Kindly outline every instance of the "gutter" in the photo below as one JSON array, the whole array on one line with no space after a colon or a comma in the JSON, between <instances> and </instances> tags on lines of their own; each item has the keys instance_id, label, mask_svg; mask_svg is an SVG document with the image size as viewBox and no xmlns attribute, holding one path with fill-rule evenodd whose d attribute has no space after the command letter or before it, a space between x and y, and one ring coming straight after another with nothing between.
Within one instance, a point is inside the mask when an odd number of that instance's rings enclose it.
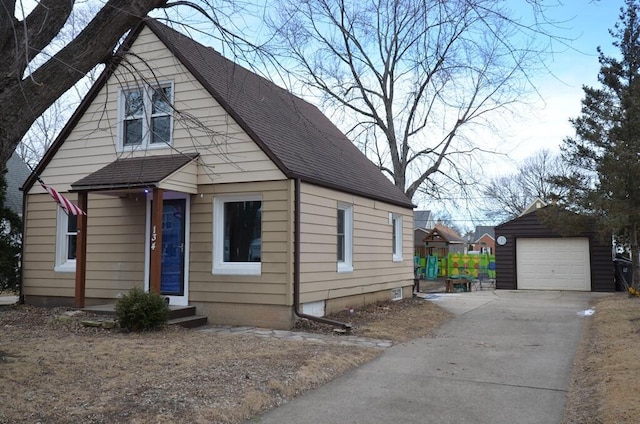
<instances>
[{"instance_id":1,"label":"gutter","mask_svg":"<svg viewBox=\"0 0 640 424\"><path fill-rule=\"evenodd\" d=\"M300 259L301 255L300 250L300 219L301 215L300 208L301 202L300 197L300 178L295 178L295 195L294 249L294 306L294 311L296 316L313 321L331 325L336 327L340 327L348 332L352 329L351 324L337 321L326 318L314 316L302 313L300 309Z\"/></svg>"}]
</instances>

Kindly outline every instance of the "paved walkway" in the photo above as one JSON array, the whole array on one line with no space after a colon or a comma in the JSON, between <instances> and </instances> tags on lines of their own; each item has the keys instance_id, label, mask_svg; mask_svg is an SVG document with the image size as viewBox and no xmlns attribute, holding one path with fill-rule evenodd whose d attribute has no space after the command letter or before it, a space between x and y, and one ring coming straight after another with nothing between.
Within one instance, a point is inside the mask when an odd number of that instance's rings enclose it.
<instances>
[{"instance_id":1,"label":"paved walkway","mask_svg":"<svg viewBox=\"0 0 640 424\"><path fill-rule=\"evenodd\" d=\"M390 347L394 344L391 340L377 339L340 334L334 335L319 334L293 331L275 330L263 328L249 327L215 326L205 326L195 330L215 334L249 334L261 337L270 337L284 339L306 341L321 343L331 343L341 345L351 345L384 349Z\"/></svg>"},{"instance_id":2,"label":"paved walkway","mask_svg":"<svg viewBox=\"0 0 640 424\"><path fill-rule=\"evenodd\" d=\"M455 318L443 325L432 338L418 339L392 346L376 359L343 375L332 381L258 417L252 418L251 423L269 424L285 423L308 424L412 423L429 424L545 424L561 422L574 353L581 334L584 311L593 299L603 294L578 292L485 291L481 292L435 295L430 299L456 314Z\"/></svg>"},{"instance_id":3,"label":"paved walkway","mask_svg":"<svg viewBox=\"0 0 640 424\"><path fill-rule=\"evenodd\" d=\"M0 296L0 305L11 305L17 303L18 299L18 296Z\"/></svg>"}]
</instances>

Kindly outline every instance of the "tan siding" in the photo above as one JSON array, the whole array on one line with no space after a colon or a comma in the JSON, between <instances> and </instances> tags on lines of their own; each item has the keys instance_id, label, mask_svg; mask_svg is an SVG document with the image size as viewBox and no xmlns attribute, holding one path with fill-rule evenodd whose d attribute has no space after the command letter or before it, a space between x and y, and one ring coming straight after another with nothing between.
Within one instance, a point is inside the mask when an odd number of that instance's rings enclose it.
<instances>
[{"instance_id":1,"label":"tan siding","mask_svg":"<svg viewBox=\"0 0 640 424\"><path fill-rule=\"evenodd\" d=\"M369 293L410 285L413 278L412 237L413 215L412 210L308 184L302 184L301 210L304 214L301 220L301 298L303 303L308 302ZM353 204L353 272L337 272L337 210L338 202ZM389 213L401 214L403 218L403 262L394 262L392 252L392 227L389 221Z\"/></svg>"},{"instance_id":2,"label":"tan siding","mask_svg":"<svg viewBox=\"0 0 640 424\"><path fill-rule=\"evenodd\" d=\"M62 192L68 191L72 183L101 168L119 157L200 152L198 171L188 171L189 176L186 180L180 176L167 182L165 188L193 193L193 178L200 184L279 180L284 180L284 176L265 154L186 69L147 28L142 33L131 50L140 57L129 56L131 67L120 67L99 93L92 104L41 175L46 182ZM173 148L154 148L132 152L116 153L118 135L118 105L120 89L137 85L136 77L127 74L125 69L134 67L139 70L147 80L157 80L161 82L174 82L174 105L177 111L174 116ZM30 193L42 193L40 186L36 184ZM189 118L181 118L181 111L188 112ZM153 63L152 71L144 62Z\"/></svg>"},{"instance_id":3,"label":"tan siding","mask_svg":"<svg viewBox=\"0 0 640 424\"><path fill-rule=\"evenodd\" d=\"M88 201L88 209L86 297L114 298L133 284L143 285L144 281L144 266L145 202L131 199L89 194ZM27 196L28 208L25 219L27 227L25 235L24 276L24 289L26 295L43 296L74 296L73 289L75 285L75 272L55 272L56 230L56 204L48 194ZM69 194L70 200L75 200L75 194Z\"/></svg>"},{"instance_id":4,"label":"tan siding","mask_svg":"<svg viewBox=\"0 0 640 424\"><path fill-rule=\"evenodd\" d=\"M190 300L199 302L248 303L290 305L292 297L292 271L290 259L292 256L293 236L290 217L293 204L289 196L291 182L287 180L280 181L237 184L209 185L200 187L201 196L195 196L192 201L191 217L190 272ZM216 194L241 194L254 193L262 195L262 272L260 276L216 275L212 274L213 240L213 199Z\"/></svg>"},{"instance_id":5,"label":"tan siding","mask_svg":"<svg viewBox=\"0 0 640 424\"><path fill-rule=\"evenodd\" d=\"M192 194L196 194L198 190L197 181L198 168L197 163L194 161L188 164L181 169L175 172L160 185L160 189L169 190Z\"/></svg>"}]
</instances>

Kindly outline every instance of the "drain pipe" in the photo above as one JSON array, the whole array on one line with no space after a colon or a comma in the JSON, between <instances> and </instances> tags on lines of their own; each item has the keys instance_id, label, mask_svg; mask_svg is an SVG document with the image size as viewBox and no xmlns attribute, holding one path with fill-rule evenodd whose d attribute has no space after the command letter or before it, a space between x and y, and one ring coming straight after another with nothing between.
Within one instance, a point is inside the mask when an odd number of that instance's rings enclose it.
<instances>
[{"instance_id":1,"label":"drain pipe","mask_svg":"<svg viewBox=\"0 0 640 424\"><path fill-rule=\"evenodd\" d=\"M300 247L300 219L301 215L300 208L301 203L300 182L300 178L295 178L295 206L294 239L294 311L296 316L313 321L314 321L339 327L347 331L351 331L351 324L337 321L321 317L318 317L302 313L300 309L300 260L301 256Z\"/></svg>"}]
</instances>

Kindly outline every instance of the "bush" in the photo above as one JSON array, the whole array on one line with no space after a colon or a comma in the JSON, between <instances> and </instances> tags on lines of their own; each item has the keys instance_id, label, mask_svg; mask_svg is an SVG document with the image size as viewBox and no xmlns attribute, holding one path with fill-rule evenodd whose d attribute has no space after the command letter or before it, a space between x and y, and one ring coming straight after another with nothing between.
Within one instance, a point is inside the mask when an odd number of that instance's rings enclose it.
<instances>
[{"instance_id":1,"label":"bush","mask_svg":"<svg viewBox=\"0 0 640 424\"><path fill-rule=\"evenodd\" d=\"M127 329L130 331L145 331L158 329L168 321L168 307L163 298L157 293L145 292L140 287L135 287L127 294L122 297L116 304L116 314L121 328Z\"/></svg>"}]
</instances>

